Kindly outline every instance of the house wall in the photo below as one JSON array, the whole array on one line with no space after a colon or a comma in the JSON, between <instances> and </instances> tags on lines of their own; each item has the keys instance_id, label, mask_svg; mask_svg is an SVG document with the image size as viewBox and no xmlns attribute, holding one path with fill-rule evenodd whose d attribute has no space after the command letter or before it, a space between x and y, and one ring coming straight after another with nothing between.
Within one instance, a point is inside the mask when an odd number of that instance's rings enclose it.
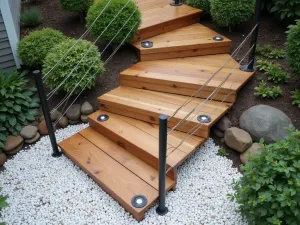
<instances>
[{"instance_id":1,"label":"house wall","mask_svg":"<svg viewBox=\"0 0 300 225\"><path fill-rule=\"evenodd\" d=\"M21 0L8 0L9 2L11 13L14 25L17 35L18 39L20 39L20 20L21 4Z\"/></svg>"}]
</instances>

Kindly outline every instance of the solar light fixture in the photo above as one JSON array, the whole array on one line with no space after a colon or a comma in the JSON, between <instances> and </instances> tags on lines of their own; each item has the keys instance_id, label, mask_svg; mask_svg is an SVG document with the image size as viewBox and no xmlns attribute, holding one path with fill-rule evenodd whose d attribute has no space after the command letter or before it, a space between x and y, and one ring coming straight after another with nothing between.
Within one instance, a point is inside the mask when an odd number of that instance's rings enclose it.
<instances>
[{"instance_id":1,"label":"solar light fixture","mask_svg":"<svg viewBox=\"0 0 300 225\"><path fill-rule=\"evenodd\" d=\"M131 204L136 208L144 208L142 207L146 206L147 202L147 198L143 195L137 195L133 197L131 201Z\"/></svg>"},{"instance_id":2,"label":"solar light fixture","mask_svg":"<svg viewBox=\"0 0 300 225\"><path fill-rule=\"evenodd\" d=\"M152 48L153 46L153 42L149 41L141 41L141 46L144 48Z\"/></svg>"},{"instance_id":3,"label":"solar light fixture","mask_svg":"<svg viewBox=\"0 0 300 225\"><path fill-rule=\"evenodd\" d=\"M98 116L97 120L101 122L107 121L109 118L110 117L106 114L102 114Z\"/></svg>"},{"instance_id":4,"label":"solar light fixture","mask_svg":"<svg viewBox=\"0 0 300 225\"><path fill-rule=\"evenodd\" d=\"M223 37L219 36L215 36L214 35L213 40L218 41L223 41L225 39Z\"/></svg>"},{"instance_id":5,"label":"solar light fixture","mask_svg":"<svg viewBox=\"0 0 300 225\"><path fill-rule=\"evenodd\" d=\"M199 115L197 118L197 120L201 123L210 123L211 121L211 117L207 115Z\"/></svg>"}]
</instances>

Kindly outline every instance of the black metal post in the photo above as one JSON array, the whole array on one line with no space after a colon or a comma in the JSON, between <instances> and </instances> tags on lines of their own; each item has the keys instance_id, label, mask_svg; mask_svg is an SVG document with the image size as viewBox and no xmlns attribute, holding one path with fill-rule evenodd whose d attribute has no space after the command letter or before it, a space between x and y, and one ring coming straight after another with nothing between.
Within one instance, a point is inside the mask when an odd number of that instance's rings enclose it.
<instances>
[{"instance_id":1,"label":"black metal post","mask_svg":"<svg viewBox=\"0 0 300 225\"><path fill-rule=\"evenodd\" d=\"M169 5L174 6L180 6L184 4L179 1L181 0L176 0Z\"/></svg>"},{"instance_id":2,"label":"black metal post","mask_svg":"<svg viewBox=\"0 0 300 225\"><path fill-rule=\"evenodd\" d=\"M156 210L156 212L160 215L164 215L168 213L168 209L165 205L166 191L166 160L167 154L166 156L167 150L167 127L168 117L165 115L160 115L159 118L159 205Z\"/></svg>"},{"instance_id":3,"label":"black metal post","mask_svg":"<svg viewBox=\"0 0 300 225\"><path fill-rule=\"evenodd\" d=\"M53 126L50 115L49 106L48 108L47 99L45 93L45 91L42 80L41 73L39 70L34 70L33 73L36 85L40 99L41 104L44 116L50 139L53 151L52 156L54 157L58 157L62 155L58 148Z\"/></svg>"},{"instance_id":4,"label":"black metal post","mask_svg":"<svg viewBox=\"0 0 300 225\"><path fill-rule=\"evenodd\" d=\"M255 57L257 42L259 30L259 28L261 20L261 16L262 0L256 0L255 20L256 29L254 31L252 35L251 43L250 47L254 46L249 56L249 65L242 66L241 69L242 70L248 72L253 72L254 70Z\"/></svg>"}]
</instances>

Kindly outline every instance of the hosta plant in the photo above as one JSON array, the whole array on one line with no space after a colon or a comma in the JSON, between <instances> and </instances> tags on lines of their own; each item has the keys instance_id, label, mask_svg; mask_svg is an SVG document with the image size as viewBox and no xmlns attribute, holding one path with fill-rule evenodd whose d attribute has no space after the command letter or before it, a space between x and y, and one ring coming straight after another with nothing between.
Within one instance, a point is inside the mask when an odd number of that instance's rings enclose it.
<instances>
[{"instance_id":1,"label":"hosta plant","mask_svg":"<svg viewBox=\"0 0 300 225\"><path fill-rule=\"evenodd\" d=\"M0 148L3 147L5 142L8 135L13 135L17 136L20 131L22 126L27 125L29 121L33 121L38 113L37 109L39 106L39 100L33 96L36 92L36 89L27 87L28 80L25 77L26 72L20 74L15 71L7 73L0 72Z\"/></svg>"},{"instance_id":2,"label":"hosta plant","mask_svg":"<svg viewBox=\"0 0 300 225\"><path fill-rule=\"evenodd\" d=\"M292 98L293 101L292 104L298 106L296 107L300 108L300 91L299 89L295 89L297 90L291 92L292 94L291 98Z\"/></svg>"},{"instance_id":3,"label":"hosta plant","mask_svg":"<svg viewBox=\"0 0 300 225\"><path fill-rule=\"evenodd\" d=\"M281 88L279 86L275 87L268 87L266 83L263 81L261 81L258 87L255 87L254 90L255 90L254 95L262 98L266 98L275 99L283 95Z\"/></svg>"},{"instance_id":4,"label":"hosta plant","mask_svg":"<svg viewBox=\"0 0 300 225\"><path fill-rule=\"evenodd\" d=\"M242 167L243 175L239 180L234 183L235 194L229 196L239 204L239 211L247 219L249 224L256 225L300 225L300 136L300 132L291 127L287 129L291 132L289 136L273 144L263 145L263 141L261 141L261 153L250 157L249 163Z\"/></svg>"}]
</instances>

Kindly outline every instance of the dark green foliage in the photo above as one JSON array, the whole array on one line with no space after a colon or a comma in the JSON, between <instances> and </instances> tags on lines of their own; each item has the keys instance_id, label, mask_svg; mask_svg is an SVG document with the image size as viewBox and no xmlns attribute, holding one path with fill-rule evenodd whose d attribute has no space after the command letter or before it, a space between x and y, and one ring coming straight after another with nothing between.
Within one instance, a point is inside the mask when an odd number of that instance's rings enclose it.
<instances>
[{"instance_id":1,"label":"dark green foliage","mask_svg":"<svg viewBox=\"0 0 300 225\"><path fill-rule=\"evenodd\" d=\"M266 45L262 46L258 45L256 47L256 54L262 56L266 58L273 59L280 59L285 58L286 54L285 50L281 49L276 49L272 47L270 46L272 45Z\"/></svg>"},{"instance_id":2,"label":"dark green foliage","mask_svg":"<svg viewBox=\"0 0 300 225\"><path fill-rule=\"evenodd\" d=\"M18 53L20 58L24 64L30 67L34 67L36 68L40 67L43 63L43 61L50 50L57 44L61 42L66 39L62 33L56 30L50 29L51 28L46 28L46 29L35 31L31 33L18 43Z\"/></svg>"},{"instance_id":3,"label":"dark green foliage","mask_svg":"<svg viewBox=\"0 0 300 225\"><path fill-rule=\"evenodd\" d=\"M268 78L268 80L273 82L277 84L278 83L287 83L289 78L290 78L289 74L286 72L282 71L282 68L277 64L272 64L267 68L266 72L265 72Z\"/></svg>"},{"instance_id":4,"label":"dark green foliage","mask_svg":"<svg viewBox=\"0 0 300 225\"><path fill-rule=\"evenodd\" d=\"M255 4L255 0L212 0L211 3L211 14L214 21L220 26L232 26L247 21L254 12Z\"/></svg>"},{"instance_id":5,"label":"dark green foliage","mask_svg":"<svg viewBox=\"0 0 300 225\"><path fill-rule=\"evenodd\" d=\"M288 27L289 29L287 32L287 57L290 67L294 74L300 76L300 20L297 20L295 25L291 25Z\"/></svg>"},{"instance_id":6,"label":"dark green foliage","mask_svg":"<svg viewBox=\"0 0 300 225\"><path fill-rule=\"evenodd\" d=\"M210 13L210 0L187 0L187 4L192 7L197 8L202 10L206 13Z\"/></svg>"},{"instance_id":7,"label":"dark green foliage","mask_svg":"<svg viewBox=\"0 0 300 225\"><path fill-rule=\"evenodd\" d=\"M280 140L276 143L264 146L261 142L262 153L251 157L248 163L242 167L243 173L243 177L234 184L235 194L230 196L239 204L239 212L248 219L249 224L256 225L300 225L300 136L300 131L289 128L291 133L286 139Z\"/></svg>"},{"instance_id":8,"label":"dark green foliage","mask_svg":"<svg viewBox=\"0 0 300 225\"><path fill-rule=\"evenodd\" d=\"M93 2L93 0L60 0L61 7L66 10L72 12L82 12L87 11L92 4Z\"/></svg>"},{"instance_id":9,"label":"dark green foliage","mask_svg":"<svg viewBox=\"0 0 300 225\"><path fill-rule=\"evenodd\" d=\"M220 148L218 151L218 155L225 157L229 155L229 154L226 150L225 148Z\"/></svg>"},{"instance_id":10,"label":"dark green foliage","mask_svg":"<svg viewBox=\"0 0 300 225\"><path fill-rule=\"evenodd\" d=\"M25 85L27 85L28 81L25 77L25 72L21 74L15 71L15 72L6 73L0 72L0 147L2 147L5 142L8 135L13 135L17 136L21 130L21 126L27 125L29 121L33 121L37 113L37 109L39 100L33 97L37 89L33 88L29 88Z\"/></svg>"},{"instance_id":11,"label":"dark green foliage","mask_svg":"<svg viewBox=\"0 0 300 225\"><path fill-rule=\"evenodd\" d=\"M32 9L27 9L22 12L20 19L23 25L27 27L32 27L37 26L42 23L41 15L39 9L35 8L30 8Z\"/></svg>"},{"instance_id":12,"label":"dark green foliage","mask_svg":"<svg viewBox=\"0 0 300 225\"><path fill-rule=\"evenodd\" d=\"M278 65L278 66L280 65L276 63L276 64L273 63L265 60L259 59L261 60L257 60L256 64L256 68L260 71L264 72L268 70L268 68L272 66L273 65Z\"/></svg>"},{"instance_id":13,"label":"dark green foliage","mask_svg":"<svg viewBox=\"0 0 300 225\"><path fill-rule=\"evenodd\" d=\"M280 20L286 20L291 21L295 19L300 18L300 1L298 0L273 0L273 6L270 10L271 13L276 15Z\"/></svg>"},{"instance_id":14,"label":"dark green foliage","mask_svg":"<svg viewBox=\"0 0 300 225\"><path fill-rule=\"evenodd\" d=\"M291 98L292 98L293 101L292 104L298 106L296 107L300 108L300 91L299 89L295 89L297 90L291 92L292 94Z\"/></svg>"},{"instance_id":15,"label":"dark green foliage","mask_svg":"<svg viewBox=\"0 0 300 225\"><path fill-rule=\"evenodd\" d=\"M282 91L280 87L279 86L275 87L268 87L266 83L263 81L261 81L258 87L255 87L254 90L255 90L254 95L262 98L266 98L275 99L281 96L282 96Z\"/></svg>"},{"instance_id":16,"label":"dark green foliage","mask_svg":"<svg viewBox=\"0 0 300 225\"><path fill-rule=\"evenodd\" d=\"M65 91L69 94L79 81L83 78L83 79L73 93L74 94L78 94L81 90L87 84L86 89L90 89L94 86L97 77L103 74L104 70L103 64L100 59L100 54L97 47L90 42L85 40L80 40L75 46L52 72L50 73L45 82L46 86L51 89L58 87L68 76L73 69L77 66L70 77L62 85L59 90ZM45 60L43 67L43 73L46 74L65 54L74 44L76 40L67 40L57 45L50 51ZM84 59L81 61L82 57ZM90 81L88 84L88 79Z\"/></svg>"},{"instance_id":17,"label":"dark green foliage","mask_svg":"<svg viewBox=\"0 0 300 225\"><path fill-rule=\"evenodd\" d=\"M96 38L104 31L111 21L113 21L106 31L105 31L101 37L101 39L109 41L114 38L113 42L118 44L121 43L133 27L133 30L125 41L127 42L131 40L137 33L139 24L141 23L141 14L134 1L133 0L129 0L129 3L127 4L128 0L112 0L99 19L97 21L96 19L99 14L106 5L109 0L101 0L98 2L93 4L88 11L87 18L86 17L88 27L96 20L95 24L91 30L92 35ZM129 20L125 26L120 32L115 39L114 37L117 33L122 27L129 18ZM118 13L125 4L126 6L114 20L113 19ZM134 15L131 17L132 13Z\"/></svg>"},{"instance_id":18,"label":"dark green foliage","mask_svg":"<svg viewBox=\"0 0 300 225\"><path fill-rule=\"evenodd\" d=\"M1 208L5 208L9 206L8 205L6 201L8 197L6 196L4 196L0 194L0 210L1 212ZM5 225L5 223L4 222L0 222L0 225ZM2 189L3 188L0 188L0 192Z\"/></svg>"}]
</instances>

